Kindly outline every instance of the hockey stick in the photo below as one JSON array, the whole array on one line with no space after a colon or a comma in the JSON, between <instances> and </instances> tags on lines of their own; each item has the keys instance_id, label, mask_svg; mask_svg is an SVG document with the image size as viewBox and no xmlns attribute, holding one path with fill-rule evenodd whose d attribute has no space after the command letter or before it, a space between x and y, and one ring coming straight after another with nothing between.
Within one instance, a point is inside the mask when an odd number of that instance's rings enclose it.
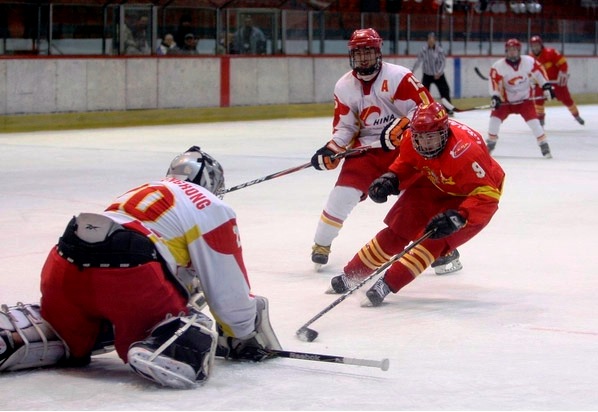
<instances>
[{"instance_id":1,"label":"hockey stick","mask_svg":"<svg viewBox=\"0 0 598 412\"><path fill-rule=\"evenodd\" d=\"M489 79L489 78L482 74L482 73L478 67L474 67L474 70L477 75L483 80L488 81ZM548 80L547 83L549 83L553 85L557 85L558 83L558 81L552 80Z\"/></svg>"},{"instance_id":2,"label":"hockey stick","mask_svg":"<svg viewBox=\"0 0 598 412\"><path fill-rule=\"evenodd\" d=\"M318 337L318 332L308 327L310 325L339 304L373 278L381 274L390 266L401 258L415 247L433 234L433 231L428 231L418 239L412 242L401 252L395 255L389 260L381 266L373 273L358 283L313 317L298 329L296 332L297 337L303 341L312 342Z\"/></svg>"},{"instance_id":3,"label":"hockey stick","mask_svg":"<svg viewBox=\"0 0 598 412\"><path fill-rule=\"evenodd\" d=\"M221 195L263 182L269 180L290 174L301 170L306 169L312 166L310 162L309 162L302 165L283 170L248 182L237 185L220 192ZM350 156L360 154L369 150L380 146L370 145L356 148L349 149L344 152L331 156L332 159L341 159Z\"/></svg>"},{"instance_id":4,"label":"hockey stick","mask_svg":"<svg viewBox=\"0 0 598 412\"><path fill-rule=\"evenodd\" d=\"M488 81L489 79L489 78L482 74L482 73L478 67L474 67L474 70L477 75L483 80Z\"/></svg>"},{"instance_id":5,"label":"hockey stick","mask_svg":"<svg viewBox=\"0 0 598 412\"><path fill-rule=\"evenodd\" d=\"M487 105L477 106L469 108L463 109L457 108L445 98L441 98L441 103L447 110L457 112L457 113L478 110L492 109L492 105ZM543 96L538 96L536 97L531 97L527 100L535 101L540 100L548 100ZM519 104L523 101L517 102L501 102L501 105L510 105Z\"/></svg>"},{"instance_id":6,"label":"hockey stick","mask_svg":"<svg viewBox=\"0 0 598 412\"><path fill-rule=\"evenodd\" d=\"M265 351L273 358L277 357L322 362L347 364L352 365L372 367L379 368L386 372L389 368L389 359L385 358L381 360L373 360L354 358L339 356L302 352L268 349Z\"/></svg>"},{"instance_id":7,"label":"hockey stick","mask_svg":"<svg viewBox=\"0 0 598 412\"><path fill-rule=\"evenodd\" d=\"M475 110L479 110L490 109L492 105L485 105L464 109L457 108L445 98L442 98L441 101L442 104L447 110L457 112L457 113L471 111Z\"/></svg>"}]
</instances>

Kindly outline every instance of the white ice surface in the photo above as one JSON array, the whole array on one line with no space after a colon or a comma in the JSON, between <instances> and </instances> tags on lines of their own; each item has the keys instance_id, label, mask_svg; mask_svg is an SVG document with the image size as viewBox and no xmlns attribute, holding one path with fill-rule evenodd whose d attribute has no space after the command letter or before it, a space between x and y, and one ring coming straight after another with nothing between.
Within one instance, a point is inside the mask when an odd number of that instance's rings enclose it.
<instances>
[{"instance_id":1,"label":"white ice surface","mask_svg":"<svg viewBox=\"0 0 598 412\"><path fill-rule=\"evenodd\" d=\"M378 205L368 200L355 209L333 246L330 264L320 273L314 272L309 256L317 220L337 173L308 169L229 193L225 198L236 210L253 291L270 298L272 322L285 349L371 359L390 358L390 370L279 358L262 364L241 364L218 360L209 383L195 390L181 391L160 388L134 375L113 353L96 357L88 368L16 372L0 375L0 410L510 410L598 410L598 138L598 106L579 106L587 125L579 126L563 106L547 108L547 132L554 159L544 160L522 118L511 117L503 124L495 156L508 174L500 208L487 229L460 249L464 270L452 275L436 276L430 269L379 308L360 308L364 287L312 325L321 335L314 343L300 342L295 336L295 330L336 298L323 293L331 278L383 226L382 220L390 204ZM314 151L330 137L331 118L243 122L0 135L0 303L35 302L39 301L39 272L47 254L73 214L103 210L116 195L147 180L162 177L172 157L192 145L199 145L223 164L229 187L307 162ZM488 110L456 114L456 118L487 134Z\"/></svg>"}]
</instances>

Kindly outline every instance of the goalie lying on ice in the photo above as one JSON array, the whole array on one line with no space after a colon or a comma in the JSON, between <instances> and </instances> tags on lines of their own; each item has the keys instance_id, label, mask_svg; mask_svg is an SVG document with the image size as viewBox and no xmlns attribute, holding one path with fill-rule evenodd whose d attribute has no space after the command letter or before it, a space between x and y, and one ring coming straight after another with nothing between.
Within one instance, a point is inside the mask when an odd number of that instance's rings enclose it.
<instances>
[{"instance_id":1,"label":"goalie lying on ice","mask_svg":"<svg viewBox=\"0 0 598 412\"><path fill-rule=\"evenodd\" d=\"M141 376L168 387L189 388L208 380L214 356L261 361L268 357L267 349L282 349L269 322L267 298L251 295L233 210L215 195L223 192L224 182L222 167L214 159L195 146L173 159L166 178L140 186L125 193L100 214L82 213L71 220L57 244L50 252L41 273L41 305L3 306L0 315L0 372L56 365L78 366L89 364L92 356L106 344L113 345L119 357ZM217 324L214 329L212 320L200 311L206 303ZM199 307L197 296L204 297Z\"/></svg>"}]
</instances>

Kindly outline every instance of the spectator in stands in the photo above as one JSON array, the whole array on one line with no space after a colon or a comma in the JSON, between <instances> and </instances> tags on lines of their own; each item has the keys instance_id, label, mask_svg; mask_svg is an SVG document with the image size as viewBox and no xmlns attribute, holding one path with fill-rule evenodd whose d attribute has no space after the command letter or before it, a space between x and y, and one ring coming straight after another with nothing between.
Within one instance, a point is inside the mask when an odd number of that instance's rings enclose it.
<instances>
[{"instance_id":1,"label":"spectator in stands","mask_svg":"<svg viewBox=\"0 0 598 412\"><path fill-rule=\"evenodd\" d=\"M169 33L164 36L164 37L161 43L156 50L156 55L161 55L174 54L178 48L176 43L174 40L174 36Z\"/></svg>"},{"instance_id":2,"label":"spectator in stands","mask_svg":"<svg viewBox=\"0 0 598 412\"><path fill-rule=\"evenodd\" d=\"M446 62L445 53L441 46L437 45L434 32L430 32L427 37L427 43L419 53L416 61L411 72L414 72L421 64L423 71L422 83L429 91L432 84L435 84L442 98L444 98L451 103L450 94L450 89L444 74ZM451 110L448 110L449 115L453 114Z\"/></svg>"},{"instance_id":3,"label":"spectator in stands","mask_svg":"<svg viewBox=\"0 0 598 412\"><path fill-rule=\"evenodd\" d=\"M236 50L241 54L256 54L260 55L266 53L266 38L261 29L253 25L252 17L249 15L245 15L243 22L243 26L235 33L233 43L235 51Z\"/></svg>"},{"instance_id":4,"label":"spectator in stands","mask_svg":"<svg viewBox=\"0 0 598 412\"><path fill-rule=\"evenodd\" d=\"M179 25L175 34L174 39L178 46L180 47L184 44L185 36L190 33L193 34L194 30L192 24L192 18L190 14L185 14L181 16L179 21Z\"/></svg>"},{"instance_id":5,"label":"spectator in stands","mask_svg":"<svg viewBox=\"0 0 598 412\"><path fill-rule=\"evenodd\" d=\"M131 26L125 24L123 31L124 45L124 53L131 55L143 55L150 54L151 52L148 42L147 35L148 17L144 15L140 15Z\"/></svg>"},{"instance_id":6,"label":"spectator in stands","mask_svg":"<svg viewBox=\"0 0 598 412\"><path fill-rule=\"evenodd\" d=\"M220 55L225 54L239 54L238 50L235 49L234 38L234 33L223 32L220 37L217 46L216 54Z\"/></svg>"},{"instance_id":7,"label":"spectator in stands","mask_svg":"<svg viewBox=\"0 0 598 412\"><path fill-rule=\"evenodd\" d=\"M196 55L198 54L197 47L197 41L198 41L195 37L193 33L189 33L185 35L183 44L182 45L177 52L178 54L191 55Z\"/></svg>"}]
</instances>

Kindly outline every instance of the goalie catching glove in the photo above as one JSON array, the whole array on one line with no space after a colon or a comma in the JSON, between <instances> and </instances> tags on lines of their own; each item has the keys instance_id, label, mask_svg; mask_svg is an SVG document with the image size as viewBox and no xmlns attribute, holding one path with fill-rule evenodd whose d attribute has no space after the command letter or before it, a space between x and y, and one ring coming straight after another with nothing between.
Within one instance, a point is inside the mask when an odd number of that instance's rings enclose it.
<instances>
[{"instance_id":1,"label":"goalie catching glove","mask_svg":"<svg viewBox=\"0 0 598 412\"><path fill-rule=\"evenodd\" d=\"M400 144L402 137L403 133L409 126L410 120L406 117L401 117L403 118L396 119L385 127L382 131L380 137L381 146L384 151L391 151L397 148Z\"/></svg>"},{"instance_id":2,"label":"goalie catching glove","mask_svg":"<svg viewBox=\"0 0 598 412\"><path fill-rule=\"evenodd\" d=\"M399 181L397 177L394 173L389 172L382 175L378 178L373 181L369 188L369 196L374 202L378 203L382 203L386 202L389 195L397 195L400 193L399 186Z\"/></svg>"},{"instance_id":3,"label":"goalie catching glove","mask_svg":"<svg viewBox=\"0 0 598 412\"><path fill-rule=\"evenodd\" d=\"M345 151L344 149L331 140L331 141L321 148L317 150L315 154L311 157L311 163L314 168L318 170L330 170L334 169L338 166L340 162L340 158L333 157Z\"/></svg>"},{"instance_id":4,"label":"goalie catching glove","mask_svg":"<svg viewBox=\"0 0 598 412\"><path fill-rule=\"evenodd\" d=\"M430 238L435 239L439 239L450 235L461 229L466 223L466 219L455 210L450 209L442 213L440 213L433 217L425 228L425 232L434 231Z\"/></svg>"},{"instance_id":5,"label":"goalie catching glove","mask_svg":"<svg viewBox=\"0 0 598 412\"><path fill-rule=\"evenodd\" d=\"M219 324L217 327L219 336L218 341L217 356L238 360L245 360L259 362L276 356L271 353L269 349L281 350L282 348L272 328L269 318L268 300L264 297L259 296L255 296L257 315L256 313L255 330L247 336L237 338L225 335Z\"/></svg>"}]
</instances>

